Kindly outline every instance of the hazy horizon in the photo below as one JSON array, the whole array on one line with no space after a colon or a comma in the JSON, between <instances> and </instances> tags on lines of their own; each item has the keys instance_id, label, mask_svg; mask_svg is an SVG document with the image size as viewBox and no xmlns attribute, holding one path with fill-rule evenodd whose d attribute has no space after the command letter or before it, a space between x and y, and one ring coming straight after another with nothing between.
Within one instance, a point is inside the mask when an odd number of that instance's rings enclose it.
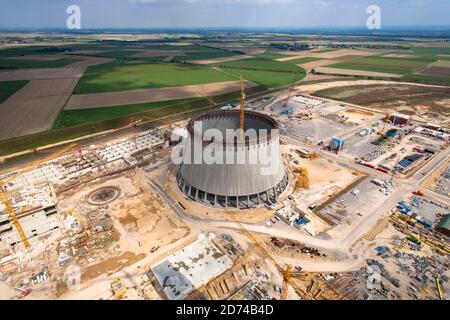
<instances>
[{"instance_id":1,"label":"hazy horizon","mask_svg":"<svg viewBox=\"0 0 450 320\"><path fill-rule=\"evenodd\" d=\"M65 11L69 5L78 5L81 9L82 29L194 29L261 28L266 29L305 28L364 28L368 15L366 11L368 6L377 5L381 8L382 26L387 28L406 27L427 28L441 28L450 27L448 20L450 9L450 1L446 0L69 0L54 1L50 0L0 0L0 29L64 29L68 15Z\"/></svg>"}]
</instances>

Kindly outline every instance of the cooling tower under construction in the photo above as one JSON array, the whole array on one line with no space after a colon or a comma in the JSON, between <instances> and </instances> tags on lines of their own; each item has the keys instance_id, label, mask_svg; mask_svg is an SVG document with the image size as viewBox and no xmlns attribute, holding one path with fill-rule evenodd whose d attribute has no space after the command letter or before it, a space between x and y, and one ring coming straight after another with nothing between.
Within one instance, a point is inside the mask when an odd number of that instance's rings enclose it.
<instances>
[{"instance_id":1,"label":"cooling tower under construction","mask_svg":"<svg viewBox=\"0 0 450 320\"><path fill-rule=\"evenodd\" d=\"M274 203L287 187L289 178L281 157L278 124L275 120L266 115L250 111L245 111L244 126L244 134L240 129L240 110L223 110L204 114L190 121L187 127L188 134L183 156L183 161L177 175L177 183L182 192L192 200L215 207L225 207L243 209L256 207L264 203Z\"/></svg>"}]
</instances>

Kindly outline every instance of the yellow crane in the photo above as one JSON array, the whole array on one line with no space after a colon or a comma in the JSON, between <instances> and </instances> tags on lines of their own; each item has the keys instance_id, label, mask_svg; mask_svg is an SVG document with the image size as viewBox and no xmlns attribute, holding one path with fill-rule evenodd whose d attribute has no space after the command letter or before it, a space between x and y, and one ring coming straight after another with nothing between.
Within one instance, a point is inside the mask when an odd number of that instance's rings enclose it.
<instances>
[{"instance_id":1,"label":"yellow crane","mask_svg":"<svg viewBox=\"0 0 450 320\"><path fill-rule=\"evenodd\" d=\"M275 266L278 271L279 271L283 278L282 290L280 295L280 299L282 300L286 299L288 291L288 285L292 286L298 295L300 295L305 301L309 298L305 291L299 287L295 283L292 278L300 275L300 272L293 272L291 266L287 264L286 268L281 267L278 263L264 247L259 242L253 235L253 234L244 227L235 216L233 213L225 211L231 218L239 227L252 242L258 247L265 257L271 261Z\"/></svg>"},{"instance_id":2,"label":"yellow crane","mask_svg":"<svg viewBox=\"0 0 450 320\"><path fill-rule=\"evenodd\" d=\"M442 300L443 300L443 296L439 280L439 277L437 276L435 276L436 287L438 292L439 299Z\"/></svg>"},{"instance_id":3,"label":"yellow crane","mask_svg":"<svg viewBox=\"0 0 450 320\"><path fill-rule=\"evenodd\" d=\"M8 214L10 219L13 223L22 241L25 248L27 249L31 247L27 237L20 223L14 208L6 190L6 185L10 182L14 180L18 175L31 171L37 168L42 164L57 158L68 151L77 146L77 144L70 144L70 145L51 155L35 162L30 166L24 169L19 171L12 176L4 180L0 180L0 200L5 207L5 209Z\"/></svg>"},{"instance_id":4,"label":"yellow crane","mask_svg":"<svg viewBox=\"0 0 450 320\"><path fill-rule=\"evenodd\" d=\"M380 135L384 136L385 134L386 127L390 119L392 114L390 113L388 113L385 119L383 127L379 132L379 136Z\"/></svg>"},{"instance_id":5,"label":"yellow crane","mask_svg":"<svg viewBox=\"0 0 450 320\"><path fill-rule=\"evenodd\" d=\"M209 105L209 111L212 111L215 106L217 105L215 101L210 97L202 90L197 90L197 94L208 101Z\"/></svg>"},{"instance_id":6,"label":"yellow crane","mask_svg":"<svg viewBox=\"0 0 450 320\"><path fill-rule=\"evenodd\" d=\"M241 88L240 107L240 128L241 138L243 139L245 127L245 101L246 97L245 88L245 84L243 76L241 74L240 78L241 82Z\"/></svg>"}]
</instances>

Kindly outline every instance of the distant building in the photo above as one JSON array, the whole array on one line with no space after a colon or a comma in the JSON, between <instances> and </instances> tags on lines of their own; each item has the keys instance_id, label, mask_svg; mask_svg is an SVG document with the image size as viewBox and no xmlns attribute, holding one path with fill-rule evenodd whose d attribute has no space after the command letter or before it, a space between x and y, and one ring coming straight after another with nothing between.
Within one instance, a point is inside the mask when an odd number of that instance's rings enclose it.
<instances>
[{"instance_id":1,"label":"distant building","mask_svg":"<svg viewBox=\"0 0 450 320\"><path fill-rule=\"evenodd\" d=\"M436 229L441 233L447 236L450 236L450 214L448 214L441 220Z\"/></svg>"}]
</instances>

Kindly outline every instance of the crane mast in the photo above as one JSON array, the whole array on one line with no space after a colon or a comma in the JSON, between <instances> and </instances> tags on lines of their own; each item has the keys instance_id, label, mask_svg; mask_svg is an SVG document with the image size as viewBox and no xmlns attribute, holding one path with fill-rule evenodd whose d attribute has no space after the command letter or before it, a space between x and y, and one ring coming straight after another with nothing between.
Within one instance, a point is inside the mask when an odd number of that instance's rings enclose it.
<instances>
[{"instance_id":1,"label":"crane mast","mask_svg":"<svg viewBox=\"0 0 450 320\"><path fill-rule=\"evenodd\" d=\"M55 153L50 156L38 161L34 162L32 166L20 171L11 177L4 180L0 180L0 201L4 204L5 210L8 214L10 219L13 223L21 239L23 244L26 249L30 248L31 246L25 233L20 223L15 210L5 187L8 183L12 181L19 175L33 170L37 168L42 164L46 162L50 161L60 156L66 152L77 146L77 144L72 144L66 147Z\"/></svg>"},{"instance_id":2,"label":"crane mast","mask_svg":"<svg viewBox=\"0 0 450 320\"><path fill-rule=\"evenodd\" d=\"M241 139L243 139L245 127L245 101L246 97L245 88L245 83L242 75L240 76L241 82L241 88L240 107L240 129Z\"/></svg>"},{"instance_id":3,"label":"crane mast","mask_svg":"<svg viewBox=\"0 0 450 320\"><path fill-rule=\"evenodd\" d=\"M289 285L295 290L295 292L305 300L308 300L309 298L305 291L298 286L293 280L292 278L298 276L300 272L292 272L292 266L289 265L285 268L279 265L279 264L257 239L255 238L251 232L246 229L242 223L238 220L234 214L225 210L225 211L230 217L244 233L251 242L262 252L263 256L271 261L274 265L283 278L282 289L280 297L281 301L282 300L286 299Z\"/></svg>"}]
</instances>

